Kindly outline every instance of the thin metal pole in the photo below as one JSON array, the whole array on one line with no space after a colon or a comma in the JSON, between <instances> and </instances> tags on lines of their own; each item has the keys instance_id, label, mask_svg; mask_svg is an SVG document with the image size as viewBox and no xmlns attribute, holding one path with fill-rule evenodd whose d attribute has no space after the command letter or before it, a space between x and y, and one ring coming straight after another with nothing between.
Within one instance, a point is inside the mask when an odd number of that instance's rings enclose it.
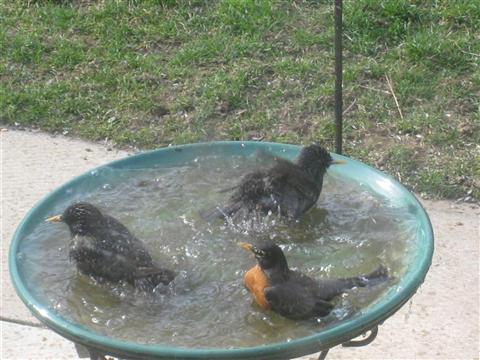
<instances>
[{"instance_id":1,"label":"thin metal pole","mask_svg":"<svg viewBox=\"0 0 480 360\"><path fill-rule=\"evenodd\" d=\"M321 351L317 360L325 360L330 349L326 349Z\"/></svg>"},{"instance_id":2,"label":"thin metal pole","mask_svg":"<svg viewBox=\"0 0 480 360\"><path fill-rule=\"evenodd\" d=\"M335 143L336 153L342 154L342 90L342 0L335 0L335 8L334 12L335 18L335 74L336 78L335 85L335 114L336 136Z\"/></svg>"}]
</instances>

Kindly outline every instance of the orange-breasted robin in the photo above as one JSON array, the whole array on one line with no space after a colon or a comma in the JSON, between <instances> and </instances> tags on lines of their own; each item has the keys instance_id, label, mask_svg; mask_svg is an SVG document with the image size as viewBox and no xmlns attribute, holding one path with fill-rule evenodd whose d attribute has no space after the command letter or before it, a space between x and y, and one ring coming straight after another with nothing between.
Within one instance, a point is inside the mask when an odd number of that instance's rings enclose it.
<instances>
[{"instance_id":1,"label":"orange-breasted robin","mask_svg":"<svg viewBox=\"0 0 480 360\"><path fill-rule=\"evenodd\" d=\"M244 276L244 283L246 287L252 294L256 303L264 310L272 310L287 318L298 320L327 316L334 307L332 300L346 291L355 287L362 287L379 284L389 279L386 269L382 266L368 275L359 276L348 278L316 280L300 272L289 269L285 255L279 246L270 241L259 246L246 243L240 244L243 248L253 253L257 261L257 265L250 269Z\"/></svg>"},{"instance_id":2,"label":"orange-breasted robin","mask_svg":"<svg viewBox=\"0 0 480 360\"><path fill-rule=\"evenodd\" d=\"M220 218L234 217L238 214L250 215L254 213L266 214L270 212L292 220L297 220L316 203L322 190L323 182L323 177L330 165L345 163L341 160L333 160L328 151L322 147L315 144L303 148L294 162L281 158L274 158L274 165L266 169L261 169L245 174L237 186L222 191L233 191L225 206L216 208L201 215L208 221Z\"/></svg>"},{"instance_id":3,"label":"orange-breasted robin","mask_svg":"<svg viewBox=\"0 0 480 360\"><path fill-rule=\"evenodd\" d=\"M125 281L144 290L150 290L160 283L167 284L171 282L175 276L174 272L155 264L142 242L130 233L128 229L116 219L103 213L97 208L91 204L84 202L79 202L71 205L60 215L49 217L47 222L63 222L68 225L72 239L70 244L69 255L70 259L75 261L79 271L100 281L105 280L112 282Z\"/></svg>"}]
</instances>

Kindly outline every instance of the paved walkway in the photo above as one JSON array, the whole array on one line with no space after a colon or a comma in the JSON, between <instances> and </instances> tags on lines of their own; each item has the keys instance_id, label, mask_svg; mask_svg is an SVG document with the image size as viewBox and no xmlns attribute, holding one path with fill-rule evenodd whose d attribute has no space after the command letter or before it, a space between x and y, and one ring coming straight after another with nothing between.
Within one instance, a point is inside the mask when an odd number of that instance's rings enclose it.
<instances>
[{"instance_id":1,"label":"paved walkway","mask_svg":"<svg viewBox=\"0 0 480 360\"><path fill-rule=\"evenodd\" d=\"M476 205L425 201L425 205L433 223L436 239L436 247L432 266L424 284L410 302L381 326L377 339L366 348L336 348L331 350L328 359L479 359L479 227L480 209ZM1 146L1 256L1 359L77 359L73 344L49 330L41 328L41 324L29 312L16 295L8 277L7 257L10 240L16 227L27 211L46 194L71 178L101 164L126 156L126 152L109 149L105 146L62 137L24 131L9 130L0 132ZM317 358L307 355L303 360Z\"/></svg>"}]
</instances>

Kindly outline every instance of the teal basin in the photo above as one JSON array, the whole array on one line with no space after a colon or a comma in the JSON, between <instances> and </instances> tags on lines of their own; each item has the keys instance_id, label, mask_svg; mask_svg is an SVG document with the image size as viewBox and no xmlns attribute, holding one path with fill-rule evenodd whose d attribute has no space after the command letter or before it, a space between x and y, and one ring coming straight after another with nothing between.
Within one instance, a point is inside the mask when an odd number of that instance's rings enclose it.
<instances>
[{"instance_id":1,"label":"teal basin","mask_svg":"<svg viewBox=\"0 0 480 360\"><path fill-rule=\"evenodd\" d=\"M211 142L170 147L143 153L112 162L73 179L48 195L32 208L19 225L12 239L9 255L9 267L11 278L18 295L34 315L42 322L54 331L71 340L109 355L134 358L174 359L286 359L313 353L345 342L375 327L396 312L416 291L423 281L430 266L433 253L434 243L433 231L427 213L415 197L398 182L381 172L357 161L335 154L331 155L336 159L343 159L348 163L344 166L333 167L330 171L354 180L369 188L373 192L387 199L394 206L405 208L417 218L415 248L408 252L407 269L404 276L393 286L383 293L380 299L353 316L327 328L321 329L316 334L286 342L238 349L198 348L183 348L154 344L145 345L107 337L66 319L57 314L46 304L33 295L30 286L26 281L17 256L23 241L28 241L27 235L50 215L56 203L74 201L71 189L86 194L102 186L101 180L94 174L109 168L120 169L138 169L179 166L183 165L201 156L219 156L226 157L250 155L261 149L288 158L295 158L301 146L261 142Z\"/></svg>"}]
</instances>

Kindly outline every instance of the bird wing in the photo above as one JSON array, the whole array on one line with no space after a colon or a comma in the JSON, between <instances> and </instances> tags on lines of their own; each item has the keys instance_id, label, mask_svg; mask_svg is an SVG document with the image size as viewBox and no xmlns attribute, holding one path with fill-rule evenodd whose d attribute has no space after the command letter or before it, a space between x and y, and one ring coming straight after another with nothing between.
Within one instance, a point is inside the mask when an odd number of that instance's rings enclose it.
<instances>
[{"instance_id":1,"label":"bird wing","mask_svg":"<svg viewBox=\"0 0 480 360\"><path fill-rule=\"evenodd\" d=\"M370 274L353 277L337 279L326 279L318 281L302 273L295 271L290 271L287 280L268 287L264 291L265 297L273 310L286 317L297 320L328 315L334 306L330 301L335 297L354 287L358 287L373 286L390 279L387 270L384 266L380 266Z\"/></svg>"},{"instance_id":2,"label":"bird wing","mask_svg":"<svg viewBox=\"0 0 480 360\"><path fill-rule=\"evenodd\" d=\"M267 184L268 192L272 193L275 200L281 210L282 214L295 219L299 217L306 211L313 206L318 199L320 192L319 188L307 173L306 173L295 164L285 159L278 159L276 166L271 169L267 180Z\"/></svg>"},{"instance_id":3,"label":"bird wing","mask_svg":"<svg viewBox=\"0 0 480 360\"><path fill-rule=\"evenodd\" d=\"M319 297L327 301L328 301L341 294L348 290L358 286L356 278L345 278L341 279L323 279L318 282L318 287L316 292Z\"/></svg>"},{"instance_id":4,"label":"bird wing","mask_svg":"<svg viewBox=\"0 0 480 360\"><path fill-rule=\"evenodd\" d=\"M175 278L175 273L167 268L163 268L155 266L150 267L146 267L136 268L134 275L135 282L138 287L145 290L151 289L160 283L167 285Z\"/></svg>"},{"instance_id":5,"label":"bird wing","mask_svg":"<svg viewBox=\"0 0 480 360\"><path fill-rule=\"evenodd\" d=\"M136 238L126 227L113 217L106 215L104 216L106 221L103 229L101 243L103 244L103 248L116 254L124 257L137 266L149 267L153 265L151 256L149 254L142 241Z\"/></svg>"},{"instance_id":6,"label":"bird wing","mask_svg":"<svg viewBox=\"0 0 480 360\"><path fill-rule=\"evenodd\" d=\"M142 289L147 290L154 288L157 284L161 283L168 284L174 279L175 273L169 269L161 267L154 263L151 258L138 239L133 238L128 242L122 237L117 237L108 241L117 241L125 246L117 245L110 247L106 247L106 242L93 240L91 237L76 237L72 243L70 250L70 257L77 261L77 266L81 272L94 277L114 281L126 280Z\"/></svg>"},{"instance_id":7,"label":"bird wing","mask_svg":"<svg viewBox=\"0 0 480 360\"><path fill-rule=\"evenodd\" d=\"M328 302L318 298L312 293L310 289L301 284L290 281L269 287L265 289L265 297L270 304L272 309L281 315L291 319L300 320L320 316L325 316L329 314L333 307L333 305Z\"/></svg>"},{"instance_id":8,"label":"bird wing","mask_svg":"<svg viewBox=\"0 0 480 360\"><path fill-rule=\"evenodd\" d=\"M129 232L127 228L116 219L108 215L104 215L105 221L95 237L78 235L73 238L70 247L70 257L77 262L77 266L81 272L92 276L101 278L112 281L125 280L133 284L142 279L142 287L151 289L160 282L167 284L172 281L175 275L172 271L161 267L154 263L143 243Z\"/></svg>"},{"instance_id":9,"label":"bird wing","mask_svg":"<svg viewBox=\"0 0 480 360\"><path fill-rule=\"evenodd\" d=\"M201 216L207 221L233 216L241 213L242 209L247 214L259 210L265 212L271 211L275 213L280 210L280 214L296 219L312 206L314 205L318 198L320 191L318 187L308 174L291 161L281 158L269 154L269 159L275 164L267 169L262 169L251 172L244 175L238 184L220 191L225 192L232 191L230 198L224 206L220 206L210 210L201 212Z\"/></svg>"},{"instance_id":10,"label":"bird wing","mask_svg":"<svg viewBox=\"0 0 480 360\"><path fill-rule=\"evenodd\" d=\"M203 219L207 222L222 218L232 217L243 210L247 213L257 209L257 206L264 208L270 205L272 201L265 184L265 179L266 173L260 169L243 176L240 182L234 186L220 191L223 192L233 191L227 202L223 206L219 206L200 213Z\"/></svg>"},{"instance_id":11,"label":"bird wing","mask_svg":"<svg viewBox=\"0 0 480 360\"><path fill-rule=\"evenodd\" d=\"M117 252L109 250L91 238L83 236L76 236L72 241L69 254L71 259L76 261L78 269L83 273L113 281L124 280L132 280L132 275L135 271L136 266L128 258Z\"/></svg>"},{"instance_id":12,"label":"bird wing","mask_svg":"<svg viewBox=\"0 0 480 360\"><path fill-rule=\"evenodd\" d=\"M388 270L381 264L376 270L368 274L354 277L334 279L323 279L318 282L317 295L328 301L354 287L366 287L375 286L389 280Z\"/></svg>"},{"instance_id":13,"label":"bird wing","mask_svg":"<svg viewBox=\"0 0 480 360\"><path fill-rule=\"evenodd\" d=\"M230 216L238 212L242 207L242 203L238 201L236 202L232 202L229 204L222 206L217 206L213 208L205 209L200 211L200 215L203 220L207 222L211 222L215 220L225 218Z\"/></svg>"},{"instance_id":14,"label":"bird wing","mask_svg":"<svg viewBox=\"0 0 480 360\"><path fill-rule=\"evenodd\" d=\"M295 189L306 197L318 197L318 193L319 193L317 185L308 174L292 162L281 159L278 159L278 165L276 171L284 180L288 185Z\"/></svg>"},{"instance_id":15,"label":"bird wing","mask_svg":"<svg viewBox=\"0 0 480 360\"><path fill-rule=\"evenodd\" d=\"M257 165L257 169L246 174L242 178L238 184L231 186L218 190L219 193L229 192L238 188L243 185L248 186L257 186L261 183L257 181L264 177L264 171ZM268 168L272 166L278 161L283 160L270 152L263 149L255 151L255 158L263 164L263 168ZM252 180L256 184L252 184Z\"/></svg>"}]
</instances>

